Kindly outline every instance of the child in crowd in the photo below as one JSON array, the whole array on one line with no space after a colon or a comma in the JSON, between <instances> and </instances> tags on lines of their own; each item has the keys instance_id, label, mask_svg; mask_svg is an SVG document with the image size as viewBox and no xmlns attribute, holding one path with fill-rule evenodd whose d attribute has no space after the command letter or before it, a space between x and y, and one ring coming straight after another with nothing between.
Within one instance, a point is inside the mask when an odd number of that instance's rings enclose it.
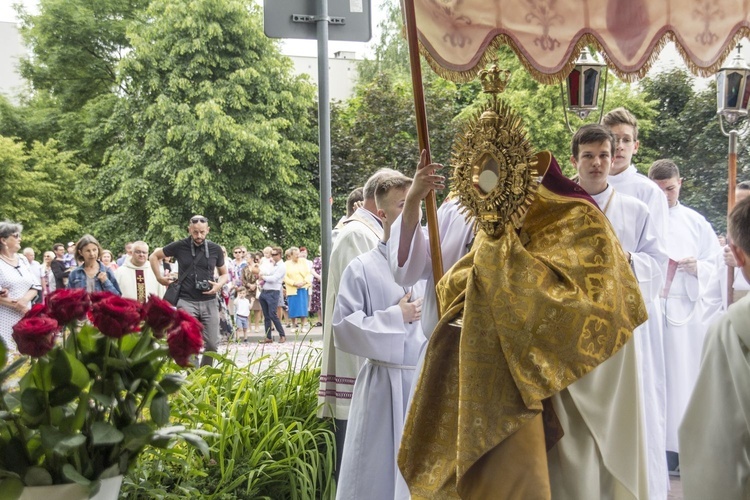
<instances>
[{"instance_id":1,"label":"child in crowd","mask_svg":"<svg viewBox=\"0 0 750 500\"><path fill-rule=\"evenodd\" d=\"M237 342L247 342L248 320L251 305L247 297L247 292L246 288L241 286L237 288L237 297L235 300L236 324L236 338ZM241 341L240 338L240 333L241 335Z\"/></svg>"}]
</instances>

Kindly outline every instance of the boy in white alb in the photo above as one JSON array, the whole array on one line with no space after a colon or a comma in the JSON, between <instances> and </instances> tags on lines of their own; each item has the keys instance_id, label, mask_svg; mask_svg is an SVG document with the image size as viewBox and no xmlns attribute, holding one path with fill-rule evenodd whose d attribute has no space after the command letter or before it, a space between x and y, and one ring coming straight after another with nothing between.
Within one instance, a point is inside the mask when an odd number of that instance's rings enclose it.
<instances>
[{"instance_id":1,"label":"boy in white alb","mask_svg":"<svg viewBox=\"0 0 750 500\"><path fill-rule=\"evenodd\" d=\"M241 334L242 338L241 342L247 342L248 320L250 312L251 304L247 297L247 291L245 287L241 286L237 288L237 296L234 303L235 305L235 314L237 322L236 327L236 339L239 343Z\"/></svg>"},{"instance_id":2,"label":"boy in white alb","mask_svg":"<svg viewBox=\"0 0 750 500\"><path fill-rule=\"evenodd\" d=\"M697 377L701 350L707 325L703 321L700 300L700 296L706 293L720 248L712 228L704 216L678 202L682 180L677 166L672 160L664 159L655 161L649 171L649 176L663 191L669 206L669 227L666 236L666 247L670 260L661 301L664 321L664 347L667 389L667 436L666 447L669 458L670 471L675 471L679 463L678 428Z\"/></svg>"},{"instance_id":3,"label":"boy in white alb","mask_svg":"<svg viewBox=\"0 0 750 500\"><path fill-rule=\"evenodd\" d=\"M726 314L710 327L705 340L699 374L679 430L681 474L685 500L721 499L726 500L743 500L750 497L750 296L746 296L729 307ZM745 278L750 278L750 198L737 203L729 216L728 229L731 250Z\"/></svg>"},{"instance_id":4,"label":"boy in white alb","mask_svg":"<svg viewBox=\"0 0 750 500\"><path fill-rule=\"evenodd\" d=\"M337 489L337 499L379 499L394 498L397 483L404 483L396 463L410 390L414 380L416 363L422 346L425 341L420 324L422 306L423 282L409 288L397 285L391 276L387 259L385 242L389 238L391 225L401 212L411 179L402 175L381 181L375 192L379 218L383 223L383 238L375 249L354 258L343 272L333 316L335 347L340 350L364 358L365 362L356 377L349 416Z\"/></svg>"},{"instance_id":5,"label":"boy in white alb","mask_svg":"<svg viewBox=\"0 0 750 500\"><path fill-rule=\"evenodd\" d=\"M662 272L668 257L655 230L648 208L643 202L631 196L621 193L608 183L615 141L613 134L601 125L586 125L578 130L573 137L571 162L577 169L580 185L594 200L610 221L623 249L628 255L645 303L650 309L657 309L663 279ZM664 414L659 412L663 406L664 380L655 369L660 364L652 359L654 354L649 347L662 338L662 327L658 317L652 317L633 332L639 366L643 413L641 417L645 424L645 439L648 452L649 498L666 498L668 492L666 478Z\"/></svg>"}]
</instances>

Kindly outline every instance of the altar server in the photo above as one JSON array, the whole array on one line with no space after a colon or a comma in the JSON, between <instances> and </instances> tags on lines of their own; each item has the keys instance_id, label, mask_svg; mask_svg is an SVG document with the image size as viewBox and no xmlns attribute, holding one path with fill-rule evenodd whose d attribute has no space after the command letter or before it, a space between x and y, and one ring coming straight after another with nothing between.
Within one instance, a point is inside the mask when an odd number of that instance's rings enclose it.
<instances>
[{"instance_id":1,"label":"altar server","mask_svg":"<svg viewBox=\"0 0 750 500\"><path fill-rule=\"evenodd\" d=\"M383 238L375 249L354 258L343 273L333 317L334 338L336 349L366 359L357 376L350 410L337 491L337 499L394 498L397 481L404 483L396 464L409 393L414 379L416 364L421 346L425 342L420 323L422 308L423 281L410 288L397 285L391 275L387 260L386 243L390 235L390 226L401 212L412 179L401 175L383 180L377 187L375 193L379 217L383 224Z\"/></svg>"}]
</instances>

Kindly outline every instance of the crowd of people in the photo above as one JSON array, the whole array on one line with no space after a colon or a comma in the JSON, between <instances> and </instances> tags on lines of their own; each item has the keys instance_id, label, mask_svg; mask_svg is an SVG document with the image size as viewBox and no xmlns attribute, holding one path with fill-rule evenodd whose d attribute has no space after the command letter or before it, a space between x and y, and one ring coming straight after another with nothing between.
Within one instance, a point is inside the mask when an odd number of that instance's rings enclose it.
<instances>
[{"instance_id":1,"label":"crowd of people","mask_svg":"<svg viewBox=\"0 0 750 500\"><path fill-rule=\"evenodd\" d=\"M750 235L750 182L739 182L726 243L702 215L680 203L681 174L675 162L665 159L655 162L644 176L632 164L639 147L637 119L627 109L618 108L605 115L602 125L583 126L572 139L570 160L578 173L572 180L563 177L554 157L539 155L541 188L518 230L475 235L474 220L467 221L456 196L449 196L437 212L444 275L436 291L426 230L419 227L421 202L431 190L445 188L442 166L420 160L413 180L389 169L381 169L365 182L362 201L338 227L329 265L329 292L324 314L324 347L319 390L320 416L334 419L337 445L337 498L427 498L457 495L467 498L521 498L668 498L669 475L683 475L686 498L745 498L750 474L746 420L750 394L743 392L748 344L730 354L720 349L743 342L737 311L747 311L747 239ZM561 353L569 336L573 345L595 336L597 348L564 358ZM707 333L712 324L723 332L721 342Z\"/></svg>"},{"instance_id":2,"label":"crowd of people","mask_svg":"<svg viewBox=\"0 0 750 500\"><path fill-rule=\"evenodd\" d=\"M128 242L118 259L90 234L85 234L76 242L70 241L66 246L58 242L44 252L42 262L35 261L36 253L32 247L21 248L23 225L10 221L0 222L0 319L0 335L11 352L15 352L15 344L11 336L13 327L33 303L42 301L56 290L67 288L81 288L91 292L109 292L144 303L152 293L162 298L171 284L181 282L177 305L204 322L205 351L215 352L221 337L247 343L249 333L266 332L266 342L273 342L273 331L277 332L280 343L286 338L282 320L287 319L287 327L299 331L308 327L308 318L312 317L316 326L322 326L320 312L322 260L319 256L309 261L306 247L291 247L285 251L286 263L281 259L282 248L266 247L261 251L249 252L245 246L233 247L233 259L228 258L226 248L207 240L208 220L201 216L195 216L189 221L187 238L149 253L149 245L143 241ZM198 246L208 251L195 257ZM201 362L210 363L210 356L205 356Z\"/></svg>"}]
</instances>

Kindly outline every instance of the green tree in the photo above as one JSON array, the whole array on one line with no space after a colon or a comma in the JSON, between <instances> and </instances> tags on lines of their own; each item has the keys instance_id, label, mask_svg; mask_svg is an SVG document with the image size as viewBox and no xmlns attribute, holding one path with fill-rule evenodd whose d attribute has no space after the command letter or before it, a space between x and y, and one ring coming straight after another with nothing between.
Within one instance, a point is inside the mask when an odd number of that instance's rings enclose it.
<instances>
[{"instance_id":1,"label":"green tree","mask_svg":"<svg viewBox=\"0 0 750 500\"><path fill-rule=\"evenodd\" d=\"M55 141L51 140L44 144L35 141L28 152L23 142L7 137L0 136L0 176L3 180L2 186L4 195L0 200L0 212L6 218L24 225L24 246L32 246L38 252L51 249L52 243L78 237L82 228L80 221L82 213L86 211L88 206L82 195L75 187L77 179L88 176L88 166L76 163L72 153L59 151Z\"/></svg>"},{"instance_id":2,"label":"green tree","mask_svg":"<svg viewBox=\"0 0 750 500\"><path fill-rule=\"evenodd\" d=\"M657 113L653 120L653 126L640 137L642 150L638 153L641 168L647 169L655 159L669 158L675 161L683 178L681 202L703 214L712 224L716 231L726 231L726 219L728 175L727 163L728 149L727 139L722 135L715 111L716 101L716 91L714 82L703 90L696 90L695 79L684 70L672 70L643 80L641 84L644 96L655 103ZM738 141L739 177L743 180L750 172L742 162L750 153L745 141Z\"/></svg>"},{"instance_id":3,"label":"green tree","mask_svg":"<svg viewBox=\"0 0 750 500\"><path fill-rule=\"evenodd\" d=\"M121 100L108 126L119 139L107 152L107 161L92 188L105 195L100 220L93 225L99 233L118 241L141 236L156 245L184 236L186 221L195 212L209 217L213 240L230 244L241 242L257 247L270 243L317 245L319 221L317 197L309 172L302 167L314 161L318 147L309 141L311 134L310 108L314 105L312 86L291 75L291 61L281 56L276 43L264 37L259 7L240 0L156 0L149 6L146 23L134 24L130 34L133 50L122 62L122 84L128 97Z\"/></svg>"}]
</instances>

